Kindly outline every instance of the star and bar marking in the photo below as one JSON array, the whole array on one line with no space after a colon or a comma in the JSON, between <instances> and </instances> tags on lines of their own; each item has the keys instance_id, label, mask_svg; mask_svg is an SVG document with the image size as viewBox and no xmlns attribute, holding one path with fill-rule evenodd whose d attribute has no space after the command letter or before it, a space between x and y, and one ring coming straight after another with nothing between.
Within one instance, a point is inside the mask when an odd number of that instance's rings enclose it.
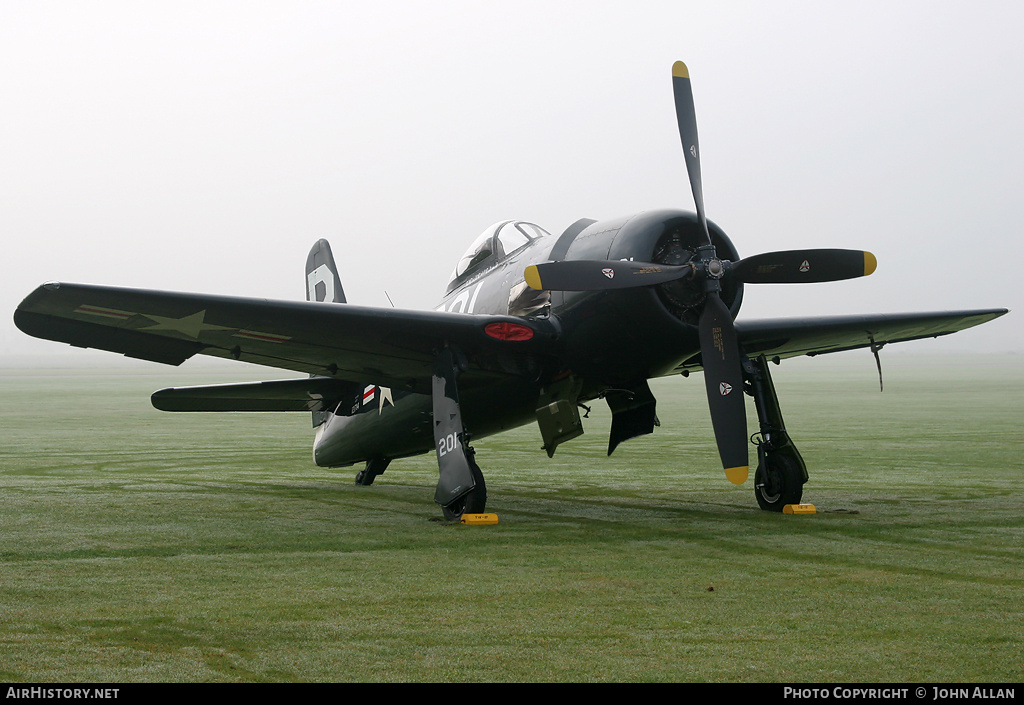
<instances>
[{"instance_id":1,"label":"star and bar marking","mask_svg":"<svg viewBox=\"0 0 1024 705\"><path fill-rule=\"evenodd\" d=\"M201 333L208 331L236 331L231 336L260 342L281 343L288 341L292 337L271 333L240 329L229 326L221 326L205 322L206 309L178 318L145 313L131 312L88 304L82 304L75 309L75 313L97 316L114 320L127 321L138 314L153 321L152 325L141 327L140 331L175 331L198 341Z\"/></svg>"},{"instance_id":2,"label":"star and bar marking","mask_svg":"<svg viewBox=\"0 0 1024 705\"><path fill-rule=\"evenodd\" d=\"M394 407L395 405L392 390L388 387L384 387L376 385L368 385L364 390L362 397L362 406L366 406L376 395L378 399L378 416L382 413L385 406L389 404Z\"/></svg>"}]
</instances>

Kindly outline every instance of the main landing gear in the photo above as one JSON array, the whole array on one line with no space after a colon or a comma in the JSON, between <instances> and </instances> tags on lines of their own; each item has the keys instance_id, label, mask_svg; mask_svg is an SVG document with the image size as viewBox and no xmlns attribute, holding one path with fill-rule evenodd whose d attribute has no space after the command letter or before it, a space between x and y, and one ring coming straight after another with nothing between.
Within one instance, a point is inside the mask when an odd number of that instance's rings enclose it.
<instances>
[{"instance_id":1,"label":"main landing gear","mask_svg":"<svg viewBox=\"0 0 1024 705\"><path fill-rule=\"evenodd\" d=\"M464 514L479 514L484 512L487 498L485 482L481 471L472 458L473 452L472 448L467 448L470 461L470 467L475 487L447 505L442 505L441 510L446 521L459 522Z\"/></svg>"},{"instance_id":2,"label":"main landing gear","mask_svg":"<svg viewBox=\"0 0 1024 705\"><path fill-rule=\"evenodd\" d=\"M798 450L786 432L778 399L767 365L767 359L763 355L753 360L743 357L743 370L747 385L746 392L754 398L760 428L754 439L758 452L758 465L754 476L755 496L760 508L767 511L781 512L786 504L799 504L802 496L802 488L808 477L806 466Z\"/></svg>"},{"instance_id":3,"label":"main landing gear","mask_svg":"<svg viewBox=\"0 0 1024 705\"><path fill-rule=\"evenodd\" d=\"M468 437L461 416L456 380L464 365L461 354L447 346L435 358L432 382L433 433L439 468L439 479L434 499L441 507L445 520L458 521L466 513L483 513L486 503L486 489L482 473L474 458L474 452L468 443Z\"/></svg>"}]
</instances>

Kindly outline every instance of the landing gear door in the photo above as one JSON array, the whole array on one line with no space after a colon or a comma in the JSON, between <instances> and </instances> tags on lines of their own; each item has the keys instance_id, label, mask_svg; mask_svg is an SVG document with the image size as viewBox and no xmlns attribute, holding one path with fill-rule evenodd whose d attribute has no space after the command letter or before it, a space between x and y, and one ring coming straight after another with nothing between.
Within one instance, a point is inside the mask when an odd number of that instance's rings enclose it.
<instances>
[{"instance_id":1,"label":"landing gear door","mask_svg":"<svg viewBox=\"0 0 1024 705\"><path fill-rule=\"evenodd\" d=\"M584 432L579 414L577 400L582 384L570 377L542 391L539 405L536 411L538 423L544 443L543 449L552 457L558 445L579 436Z\"/></svg>"}]
</instances>

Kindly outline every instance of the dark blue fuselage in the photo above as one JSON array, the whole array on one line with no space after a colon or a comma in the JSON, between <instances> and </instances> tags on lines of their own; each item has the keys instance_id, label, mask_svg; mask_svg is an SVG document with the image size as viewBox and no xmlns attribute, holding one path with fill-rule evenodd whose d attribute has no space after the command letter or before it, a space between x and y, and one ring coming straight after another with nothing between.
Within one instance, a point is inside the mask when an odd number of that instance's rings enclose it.
<instances>
[{"instance_id":1,"label":"dark blue fuselage","mask_svg":"<svg viewBox=\"0 0 1024 705\"><path fill-rule=\"evenodd\" d=\"M680 284L594 292L536 292L525 286L525 267L554 259L631 260L682 264L702 238L695 214L664 209L612 221L582 222L557 238L534 226L519 228L527 237L520 241L502 235L515 221L498 224L478 238L457 269L448 292L436 309L465 315L494 314L547 318L556 327L561 348L558 360L545 360L485 385L460 386L460 400L466 429L475 439L533 422L545 386L571 376L581 382L580 401L596 398L607 389L627 388L651 378L671 374L685 361L699 354L698 334L689 308L699 305L700 295ZM379 389L375 397L351 416L331 416L317 430L313 456L320 466L344 466L365 460L403 457L433 450L431 396ZM721 257L736 260L738 255L723 231L709 222L710 232ZM735 318L742 298L742 283L723 291L723 297Z\"/></svg>"}]
</instances>

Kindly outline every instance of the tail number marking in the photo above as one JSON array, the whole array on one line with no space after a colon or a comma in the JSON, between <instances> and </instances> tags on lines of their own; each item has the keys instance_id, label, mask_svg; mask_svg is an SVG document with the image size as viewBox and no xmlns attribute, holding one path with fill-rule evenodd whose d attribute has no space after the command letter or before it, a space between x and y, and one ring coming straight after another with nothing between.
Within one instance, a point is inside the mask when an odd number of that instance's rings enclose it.
<instances>
[{"instance_id":1,"label":"tail number marking","mask_svg":"<svg viewBox=\"0 0 1024 705\"><path fill-rule=\"evenodd\" d=\"M455 433L450 433L438 440L437 444L438 446L438 457L441 457L451 452L455 449L457 442L457 438Z\"/></svg>"}]
</instances>

